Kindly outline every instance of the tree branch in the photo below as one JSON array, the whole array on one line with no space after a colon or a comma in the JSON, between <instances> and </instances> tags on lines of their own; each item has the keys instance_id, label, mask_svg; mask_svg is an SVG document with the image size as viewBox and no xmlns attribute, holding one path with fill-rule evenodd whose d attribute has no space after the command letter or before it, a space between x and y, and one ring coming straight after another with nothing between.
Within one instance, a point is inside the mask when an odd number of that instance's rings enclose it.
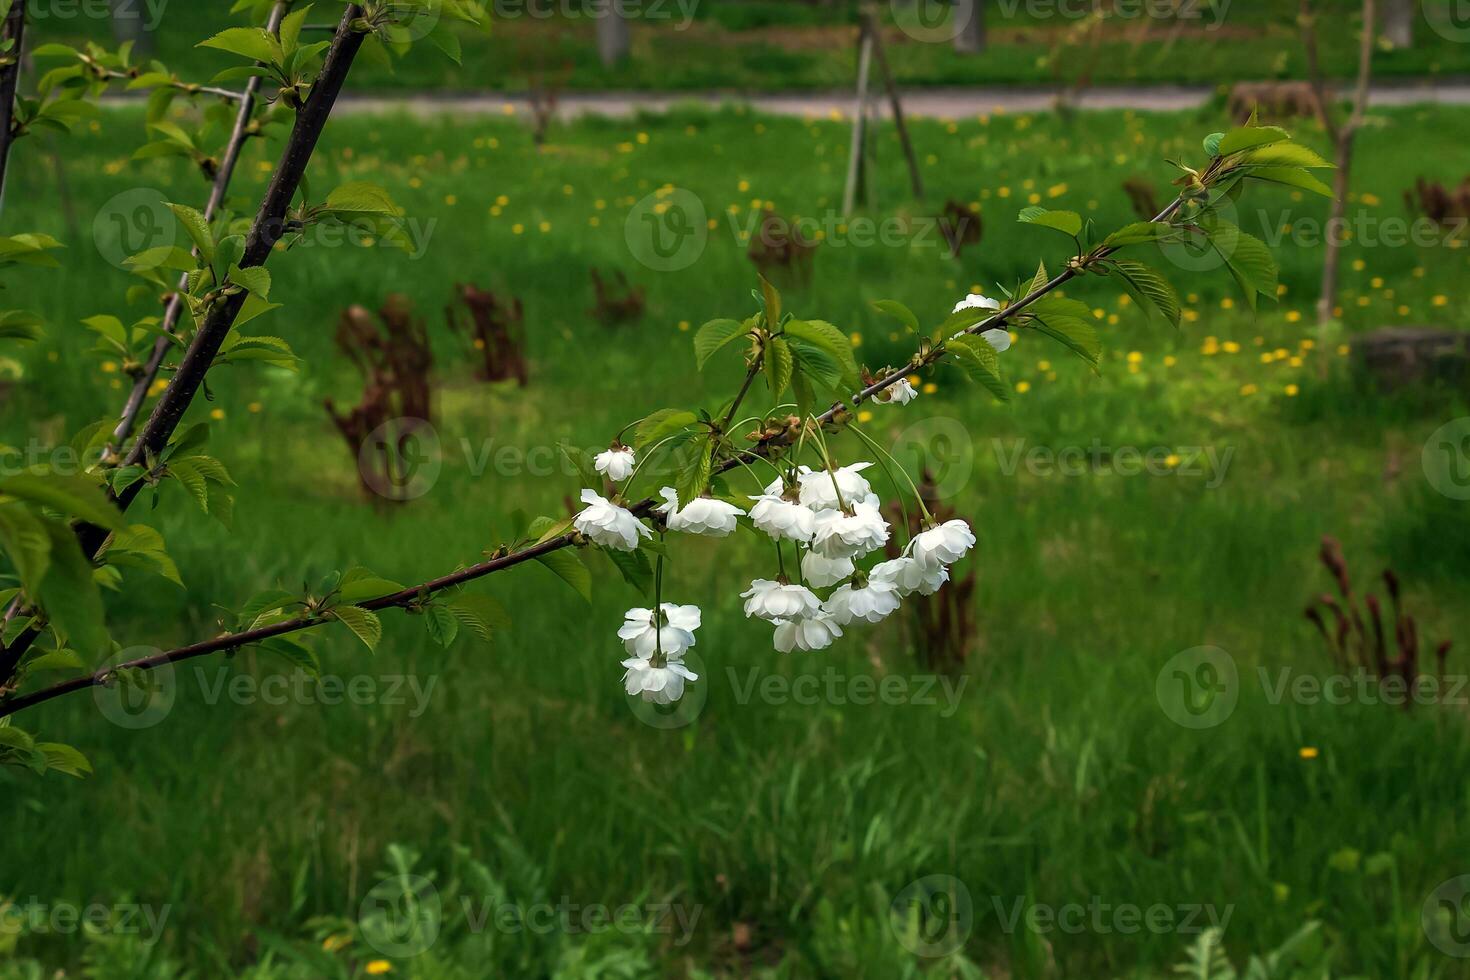
<instances>
[{"instance_id":1,"label":"tree branch","mask_svg":"<svg viewBox=\"0 0 1470 980\"><path fill-rule=\"evenodd\" d=\"M13 0L13 4L0 31L0 37L14 42L9 55L12 60L0 68L0 205L3 205L10 150L14 139L14 109L22 58L27 0Z\"/></svg>"},{"instance_id":2,"label":"tree branch","mask_svg":"<svg viewBox=\"0 0 1470 980\"><path fill-rule=\"evenodd\" d=\"M299 617L250 630L224 634L198 643L120 664L86 677L76 678L0 703L0 718L71 693L107 683L114 672L125 668L145 671L223 651L231 650L332 622L324 617ZM449 574L357 605L369 610L407 607L427 596L533 560L560 549L585 543L579 533L571 531L504 555L499 555ZM1004 325L1022 311L1080 274L1071 267L966 332L975 334ZM853 395L850 405L856 406L878 394L911 371L907 365L893 371ZM725 472L763 454L764 447L738 454L722 463L715 472ZM848 408L848 403L837 402L815 419L819 425L829 424ZM639 517L651 515L659 502L647 497L628 508ZM1178 197L1152 220L1166 223L1184 203ZM941 343L924 358L925 366L940 360L946 352ZM759 369L758 363L747 372L742 394L747 390ZM1098 259L1113 254L1117 249L1102 249L1097 252Z\"/></svg>"},{"instance_id":3,"label":"tree branch","mask_svg":"<svg viewBox=\"0 0 1470 980\"><path fill-rule=\"evenodd\" d=\"M247 139L256 108L256 98L264 80L259 76L252 76L242 94L240 107L204 212L205 220L211 220L222 205ZM157 341L141 375L136 379L112 436L111 448L123 446L131 435L138 416L166 355L174 343L166 336L160 336ZM187 288L187 274L180 277L178 290L169 300L161 326L162 332L167 335L173 335L184 306L182 294ZM277 34L287 6L286 0L277 0L265 28L272 34Z\"/></svg>"}]
</instances>

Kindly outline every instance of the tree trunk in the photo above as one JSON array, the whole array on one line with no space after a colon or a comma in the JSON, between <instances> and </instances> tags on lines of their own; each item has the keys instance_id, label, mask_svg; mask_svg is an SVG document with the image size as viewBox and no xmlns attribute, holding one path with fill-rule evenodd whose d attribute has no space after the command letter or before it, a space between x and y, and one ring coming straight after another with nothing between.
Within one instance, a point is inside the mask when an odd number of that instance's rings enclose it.
<instances>
[{"instance_id":1,"label":"tree trunk","mask_svg":"<svg viewBox=\"0 0 1470 980\"><path fill-rule=\"evenodd\" d=\"M958 54L978 54L986 49L986 38L984 0L956 0L953 8L955 21L956 33L954 39L954 49Z\"/></svg>"},{"instance_id":2,"label":"tree trunk","mask_svg":"<svg viewBox=\"0 0 1470 980\"><path fill-rule=\"evenodd\" d=\"M1405 49L1413 46L1414 23L1416 12L1415 0L1386 0L1384 8L1382 28L1386 38L1395 49Z\"/></svg>"},{"instance_id":3,"label":"tree trunk","mask_svg":"<svg viewBox=\"0 0 1470 980\"><path fill-rule=\"evenodd\" d=\"M603 0L593 6L596 13L596 35L598 51L601 62L605 67L613 67L626 61L630 53L630 28L621 0Z\"/></svg>"},{"instance_id":4,"label":"tree trunk","mask_svg":"<svg viewBox=\"0 0 1470 980\"><path fill-rule=\"evenodd\" d=\"M134 45L134 54L150 55L153 48L153 37L150 29L151 25L147 22L148 8L143 0L109 0L112 30L115 39L119 44L131 41Z\"/></svg>"}]
</instances>

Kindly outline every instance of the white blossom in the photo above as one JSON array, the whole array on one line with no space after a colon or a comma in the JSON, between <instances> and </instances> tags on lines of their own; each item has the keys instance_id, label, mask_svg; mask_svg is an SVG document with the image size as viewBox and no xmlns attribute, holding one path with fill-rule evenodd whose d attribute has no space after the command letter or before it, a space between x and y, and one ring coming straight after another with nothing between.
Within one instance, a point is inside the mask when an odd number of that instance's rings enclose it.
<instances>
[{"instance_id":1,"label":"white blossom","mask_svg":"<svg viewBox=\"0 0 1470 980\"><path fill-rule=\"evenodd\" d=\"M755 527L768 534L775 540L787 539L806 543L811 539L815 516L811 510L797 503L785 499L778 494L767 493L749 498L757 502L749 510L749 515Z\"/></svg>"},{"instance_id":2,"label":"white blossom","mask_svg":"<svg viewBox=\"0 0 1470 980\"><path fill-rule=\"evenodd\" d=\"M900 596L907 596L916 592L921 595L932 595L949 579L947 567L940 565L928 567L911 557L901 557L877 564L870 572L870 580L883 580L893 583Z\"/></svg>"},{"instance_id":3,"label":"white blossom","mask_svg":"<svg viewBox=\"0 0 1470 980\"><path fill-rule=\"evenodd\" d=\"M887 579L871 578L865 586L844 585L834 591L823 605L823 609L839 624L845 626L854 619L876 624L900 608L900 599L896 585Z\"/></svg>"},{"instance_id":4,"label":"white blossom","mask_svg":"<svg viewBox=\"0 0 1470 980\"><path fill-rule=\"evenodd\" d=\"M635 464L635 455L633 449L623 446L618 446L598 454L594 459L595 470L614 482L619 482L626 479L632 474Z\"/></svg>"},{"instance_id":5,"label":"white blossom","mask_svg":"<svg viewBox=\"0 0 1470 980\"><path fill-rule=\"evenodd\" d=\"M652 533L632 512L607 500L591 489L583 489L579 498L587 505L574 519L574 528L596 543L616 550L633 551L638 547L640 534L651 539Z\"/></svg>"},{"instance_id":6,"label":"white blossom","mask_svg":"<svg viewBox=\"0 0 1470 980\"><path fill-rule=\"evenodd\" d=\"M902 377L875 396L874 400L880 403L894 403L902 405L906 405L918 396L918 392L907 377Z\"/></svg>"},{"instance_id":7,"label":"white blossom","mask_svg":"<svg viewBox=\"0 0 1470 980\"><path fill-rule=\"evenodd\" d=\"M978 293L970 293L964 299L957 303L952 312L957 313L965 309L982 309L996 311L1001 310L1001 303L997 300L986 297ZM1011 346L1011 336L1007 329L998 327L985 330L980 335L998 353L1003 352ZM957 337L966 332L962 330L953 336Z\"/></svg>"},{"instance_id":8,"label":"white blossom","mask_svg":"<svg viewBox=\"0 0 1470 980\"><path fill-rule=\"evenodd\" d=\"M813 587L823 588L834 585L849 578L854 573L854 564L850 558L827 558L812 551L807 551L803 556L801 562L802 577Z\"/></svg>"},{"instance_id":9,"label":"white blossom","mask_svg":"<svg viewBox=\"0 0 1470 980\"><path fill-rule=\"evenodd\" d=\"M869 502L860 502L850 508L851 512L840 510L824 510L816 515L811 550L827 558L848 558L859 557L881 547L889 539L889 527L876 505Z\"/></svg>"},{"instance_id":10,"label":"white blossom","mask_svg":"<svg viewBox=\"0 0 1470 980\"><path fill-rule=\"evenodd\" d=\"M997 353L1001 353L1009 349L1012 343L1012 339L1009 330L1002 328L992 328L983 331L980 335Z\"/></svg>"},{"instance_id":11,"label":"white blossom","mask_svg":"<svg viewBox=\"0 0 1470 980\"><path fill-rule=\"evenodd\" d=\"M707 497L696 498L680 509L676 492L673 488L665 487L659 492L666 502L657 508L658 512L665 515L667 527L672 530L723 538L733 533L737 528L737 517L745 512L727 502Z\"/></svg>"},{"instance_id":12,"label":"white blossom","mask_svg":"<svg viewBox=\"0 0 1470 980\"><path fill-rule=\"evenodd\" d=\"M910 543L909 548L912 557L926 568L951 564L963 557L976 544L976 539L966 521L956 519L929 529L915 536Z\"/></svg>"},{"instance_id":13,"label":"white blossom","mask_svg":"<svg viewBox=\"0 0 1470 980\"><path fill-rule=\"evenodd\" d=\"M819 612L814 616L800 620L777 622L774 634L774 645L777 652L788 653L795 649L806 651L825 649L835 638L843 635L842 627L826 612Z\"/></svg>"},{"instance_id":14,"label":"white blossom","mask_svg":"<svg viewBox=\"0 0 1470 980\"><path fill-rule=\"evenodd\" d=\"M997 311L1001 309L1000 301L985 296L979 293L969 293L966 297L957 303L951 313L957 313L964 309L985 309Z\"/></svg>"},{"instance_id":15,"label":"white blossom","mask_svg":"<svg viewBox=\"0 0 1470 980\"><path fill-rule=\"evenodd\" d=\"M838 508L843 504L849 505L869 499L872 495L871 487L861 472L874 464L865 461L842 467L834 471L820 470L803 472L799 477L801 504L815 511ZM842 496L839 503L838 490Z\"/></svg>"},{"instance_id":16,"label":"white blossom","mask_svg":"<svg viewBox=\"0 0 1470 980\"><path fill-rule=\"evenodd\" d=\"M648 658L632 657L621 662L626 669L623 680L627 695L640 695L645 700L666 705L682 698L686 681L697 681L698 675L687 668L680 660L670 659L662 666L655 666Z\"/></svg>"},{"instance_id":17,"label":"white blossom","mask_svg":"<svg viewBox=\"0 0 1470 980\"><path fill-rule=\"evenodd\" d=\"M701 624L701 612L698 606L661 603L657 624L653 609L635 608L625 612L625 621L618 633L629 654L646 659L660 653L669 658L682 658L687 649L695 644L694 632Z\"/></svg>"},{"instance_id":18,"label":"white blossom","mask_svg":"<svg viewBox=\"0 0 1470 980\"><path fill-rule=\"evenodd\" d=\"M740 595L746 599L744 610L747 617L756 617L770 621L806 618L817 613L821 606L819 598L805 586L785 584L773 580L757 579L752 584L750 589Z\"/></svg>"}]
</instances>

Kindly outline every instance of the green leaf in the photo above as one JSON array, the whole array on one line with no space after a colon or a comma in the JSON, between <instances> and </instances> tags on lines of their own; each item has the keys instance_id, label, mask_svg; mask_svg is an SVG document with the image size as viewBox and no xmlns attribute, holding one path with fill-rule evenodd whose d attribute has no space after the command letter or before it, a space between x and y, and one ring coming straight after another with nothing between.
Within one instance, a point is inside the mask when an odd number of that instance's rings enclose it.
<instances>
[{"instance_id":1,"label":"green leaf","mask_svg":"<svg viewBox=\"0 0 1470 980\"><path fill-rule=\"evenodd\" d=\"M698 416L692 411L673 409L662 409L647 416L637 424L634 430L633 447L641 451L698 422Z\"/></svg>"},{"instance_id":2,"label":"green leaf","mask_svg":"<svg viewBox=\"0 0 1470 980\"><path fill-rule=\"evenodd\" d=\"M280 42L265 30L253 27L234 27L222 31L207 40L200 42L197 46L214 48L242 56L251 60L269 63L281 63L284 59L284 53Z\"/></svg>"},{"instance_id":3,"label":"green leaf","mask_svg":"<svg viewBox=\"0 0 1470 980\"><path fill-rule=\"evenodd\" d=\"M375 651L382 635L382 626L379 617L372 611L353 605L336 606L330 611L330 615L342 623L367 646L370 651Z\"/></svg>"},{"instance_id":4,"label":"green leaf","mask_svg":"<svg viewBox=\"0 0 1470 980\"><path fill-rule=\"evenodd\" d=\"M1155 241L1174 233L1174 229L1165 224L1157 222L1142 221L1127 225L1107 237L1102 244L1107 247L1117 248Z\"/></svg>"},{"instance_id":5,"label":"green leaf","mask_svg":"<svg viewBox=\"0 0 1470 980\"><path fill-rule=\"evenodd\" d=\"M1269 248L1260 240L1225 222L1220 222L1206 229L1214 246L1227 263L1232 273L1240 284L1252 309L1255 308L1255 294L1275 298L1278 281L1277 267Z\"/></svg>"},{"instance_id":6,"label":"green leaf","mask_svg":"<svg viewBox=\"0 0 1470 980\"><path fill-rule=\"evenodd\" d=\"M1303 170L1289 167L1262 167L1251 169L1247 178L1303 189L1330 198L1336 197L1333 189L1315 176Z\"/></svg>"},{"instance_id":7,"label":"green leaf","mask_svg":"<svg viewBox=\"0 0 1470 980\"><path fill-rule=\"evenodd\" d=\"M647 598L653 598L653 570L649 560L642 550L627 552L604 547L603 552L618 569L627 583Z\"/></svg>"},{"instance_id":8,"label":"green leaf","mask_svg":"<svg viewBox=\"0 0 1470 980\"><path fill-rule=\"evenodd\" d=\"M919 330L919 322L917 316L906 306L899 302L891 300L878 300L871 304L874 308L885 314L897 319L916 334Z\"/></svg>"},{"instance_id":9,"label":"green leaf","mask_svg":"<svg viewBox=\"0 0 1470 980\"><path fill-rule=\"evenodd\" d=\"M1164 318L1177 327L1181 317L1179 300L1172 286L1158 271L1143 263L1131 260L1116 259L1111 261L1112 268L1138 300L1148 308L1157 310Z\"/></svg>"},{"instance_id":10,"label":"green leaf","mask_svg":"<svg viewBox=\"0 0 1470 980\"><path fill-rule=\"evenodd\" d=\"M1285 142L1256 148L1245 155L1244 162L1250 166L1287 167L1299 167L1313 169L1336 169L1334 165L1309 148L1297 143Z\"/></svg>"},{"instance_id":11,"label":"green leaf","mask_svg":"<svg viewBox=\"0 0 1470 980\"><path fill-rule=\"evenodd\" d=\"M1010 399L1010 391L1000 372L998 356L994 348L981 338L972 335L950 338L944 346L955 355L961 365L999 400L1006 401Z\"/></svg>"},{"instance_id":12,"label":"green leaf","mask_svg":"<svg viewBox=\"0 0 1470 980\"><path fill-rule=\"evenodd\" d=\"M694 337L694 345L697 368L701 370L712 355L725 346L738 338L748 335L750 331L748 323L744 324L731 319L716 319L708 322L701 326Z\"/></svg>"},{"instance_id":13,"label":"green leaf","mask_svg":"<svg viewBox=\"0 0 1470 980\"><path fill-rule=\"evenodd\" d=\"M265 268L260 266L245 268L231 266L229 270L229 280L244 289L251 294L263 300L268 300L271 286L271 275Z\"/></svg>"},{"instance_id":14,"label":"green leaf","mask_svg":"<svg viewBox=\"0 0 1470 980\"><path fill-rule=\"evenodd\" d=\"M388 191L379 185L368 182L357 181L341 185L332 191L327 197L326 204L327 209L333 212L380 214L402 216L403 210L393 200Z\"/></svg>"},{"instance_id":15,"label":"green leaf","mask_svg":"<svg viewBox=\"0 0 1470 980\"><path fill-rule=\"evenodd\" d=\"M76 537L69 526L49 519L43 523L50 538L49 563L36 598L52 623L66 638L70 645L90 660L103 652L110 641L105 628L102 600L92 565L82 553Z\"/></svg>"},{"instance_id":16,"label":"green leaf","mask_svg":"<svg viewBox=\"0 0 1470 980\"><path fill-rule=\"evenodd\" d=\"M450 609L438 604L431 604L424 609L424 613L426 628L431 639L440 646L446 648L450 646L459 632L460 621Z\"/></svg>"},{"instance_id":17,"label":"green leaf","mask_svg":"<svg viewBox=\"0 0 1470 980\"><path fill-rule=\"evenodd\" d=\"M794 359L789 345L781 337L770 337L765 351L764 362L765 374L772 397L778 400L790 383L794 364Z\"/></svg>"},{"instance_id":18,"label":"green leaf","mask_svg":"<svg viewBox=\"0 0 1470 980\"><path fill-rule=\"evenodd\" d=\"M1219 151L1220 145L1226 134L1222 132L1218 132L1210 135L1203 140L1203 148L1206 155L1213 158L1219 155Z\"/></svg>"},{"instance_id":19,"label":"green leaf","mask_svg":"<svg viewBox=\"0 0 1470 980\"><path fill-rule=\"evenodd\" d=\"M539 556L537 560L561 578L586 600L591 603L591 575L579 555L569 548L562 548Z\"/></svg>"},{"instance_id":20,"label":"green leaf","mask_svg":"<svg viewBox=\"0 0 1470 980\"><path fill-rule=\"evenodd\" d=\"M487 642L491 640L495 631L509 629L511 624L510 616L499 602L488 595L468 593L460 593L446 603L446 607L466 626Z\"/></svg>"},{"instance_id":21,"label":"green leaf","mask_svg":"<svg viewBox=\"0 0 1470 980\"><path fill-rule=\"evenodd\" d=\"M115 530L123 526L122 514L113 504L99 485L83 475L66 475L54 473L24 473L0 480L0 493L37 503L104 528Z\"/></svg>"},{"instance_id":22,"label":"green leaf","mask_svg":"<svg viewBox=\"0 0 1470 980\"><path fill-rule=\"evenodd\" d=\"M48 567L50 558L51 539L44 520L20 502L0 505L0 545L14 566L23 587L30 594L37 594Z\"/></svg>"},{"instance_id":23,"label":"green leaf","mask_svg":"<svg viewBox=\"0 0 1470 980\"><path fill-rule=\"evenodd\" d=\"M760 278L762 294L764 300L766 323L768 329L774 331L780 323L782 311L782 301L778 290L762 274Z\"/></svg>"},{"instance_id":24,"label":"green leaf","mask_svg":"<svg viewBox=\"0 0 1470 980\"><path fill-rule=\"evenodd\" d=\"M793 340L789 344L793 358L793 386L798 376L804 380L815 381L824 389L841 394L843 385L850 379L847 372L826 350L801 341ZM857 383L854 375L848 388L857 388Z\"/></svg>"},{"instance_id":25,"label":"green leaf","mask_svg":"<svg viewBox=\"0 0 1470 980\"><path fill-rule=\"evenodd\" d=\"M80 778L90 775L93 771L91 764L81 752L72 746L60 743L46 742L36 744L34 748L44 756L47 769Z\"/></svg>"},{"instance_id":26,"label":"green leaf","mask_svg":"<svg viewBox=\"0 0 1470 980\"><path fill-rule=\"evenodd\" d=\"M1024 209L1019 213L1018 221L1053 229L1075 238L1081 232L1083 223L1081 216L1077 212L1063 210L1053 211L1035 205Z\"/></svg>"},{"instance_id":27,"label":"green leaf","mask_svg":"<svg viewBox=\"0 0 1470 980\"><path fill-rule=\"evenodd\" d=\"M280 45L284 54L288 56L296 51L304 23L312 8L311 3L293 11L282 19L279 30L280 36Z\"/></svg>"},{"instance_id":28,"label":"green leaf","mask_svg":"<svg viewBox=\"0 0 1470 980\"><path fill-rule=\"evenodd\" d=\"M1045 316L1038 314L1034 322L1035 329L1061 343L1095 368L1099 362L1102 347L1091 319L1055 314Z\"/></svg>"},{"instance_id":29,"label":"green leaf","mask_svg":"<svg viewBox=\"0 0 1470 980\"><path fill-rule=\"evenodd\" d=\"M403 591L404 586L396 581L389 580L361 567L353 567L343 574L338 586L339 597L343 602L354 604Z\"/></svg>"},{"instance_id":30,"label":"green leaf","mask_svg":"<svg viewBox=\"0 0 1470 980\"><path fill-rule=\"evenodd\" d=\"M1262 127L1242 127L1234 129L1222 137L1218 145L1218 155L1224 157L1255 148L1289 140L1290 136L1285 130L1272 126Z\"/></svg>"},{"instance_id":31,"label":"green leaf","mask_svg":"<svg viewBox=\"0 0 1470 980\"><path fill-rule=\"evenodd\" d=\"M215 255L215 242L207 220L202 213L193 208L176 204L168 204L169 209L173 212L207 264L212 263Z\"/></svg>"},{"instance_id":32,"label":"green leaf","mask_svg":"<svg viewBox=\"0 0 1470 980\"><path fill-rule=\"evenodd\" d=\"M785 323L784 332L786 336L804 341L818 348L832 358L840 370L840 380L855 389L859 382L858 365L854 355L850 338L833 324L820 320L808 321L793 319ZM827 387L836 389L836 385L828 384Z\"/></svg>"},{"instance_id":33,"label":"green leaf","mask_svg":"<svg viewBox=\"0 0 1470 980\"><path fill-rule=\"evenodd\" d=\"M123 567L133 567L153 572L183 588L183 584L177 566L166 551L162 535L154 528L142 524L128 526L113 533L109 539L103 557L108 564Z\"/></svg>"},{"instance_id":34,"label":"green leaf","mask_svg":"<svg viewBox=\"0 0 1470 980\"><path fill-rule=\"evenodd\" d=\"M280 636L263 641L259 646L262 650L277 657L314 678L320 677L320 662L315 652L303 644L287 636Z\"/></svg>"},{"instance_id":35,"label":"green leaf","mask_svg":"<svg viewBox=\"0 0 1470 980\"><path fill-rule=\"evenodd\" d=\"M169 461L164 476L175 479L190 495L203 512L207 513L209 509L209 493L205 476L190 458Z\"/></svg>"}]
</instances>

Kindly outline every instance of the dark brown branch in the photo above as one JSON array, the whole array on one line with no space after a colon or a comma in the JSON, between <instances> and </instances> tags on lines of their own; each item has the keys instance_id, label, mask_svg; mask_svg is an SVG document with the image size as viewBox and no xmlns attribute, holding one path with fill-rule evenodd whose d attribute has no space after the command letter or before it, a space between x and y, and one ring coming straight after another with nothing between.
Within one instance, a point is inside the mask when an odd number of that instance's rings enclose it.
<instances>
[{"instance_id":1,"label":"dark brown branch","mask_svg":"<svg viewBox=\"0 0 1470 980\"><path fill-rule=\"evenodd\" d=\"M238 264L242 269L263 265L285 230L287 212L365 35L351 27L363 14L361 7L353 3L346 8L320 72L303 107L298 112L293 129L246 242L245 251ZM170 383L161 396L141 434L122 464L137 465L163 450L203 382L212 363L247 297L243 291L215 302L193 340ZM38 634L28 629L0 651L0 689L13 680L21 658ZM85 555L97 556L109 532L92 524L78 524L78 537ZM125 511L144 486L141 480L113 500Z\"/></svg>"},{"instance_id":2,"label":"dark brown branch","mask_svg":"<svg viewBox=\"0 0 1470 980\"><path fill-rule=\"evenodd\" d=\"M222 205L250 131L256 107L256 98L264 80L259 76L252 76L241 98L240 107L204 212L205 218L211 220ZM157 341L141 375L135 380L112 438L112 447L121 448L129 438L150 389L173 342L166 336L160 336ZM172 335L182 314L184 303L182 294L187 288L187 275L180 277L178 290L169 300L161 327L163 334ZM287 6L285 0L278 0L271 12L266 29L273 34L277 34Z\"/></svg>"},{"instance_id":3,"label":"dark brown branch","mask_svg":"<svg viewBox=\"0 0 1470 980\"><path fill-rule=\"evenodd\" d=\"M0 32L0 37L14 42L9 55L11 60L0 68L0 203L2 203L6 182L9 155L14 138L14 109L23 53L24 31L27 0L15 0Z\"/></svg>"},{"instance_id":4,"label":"dark brown branch","mask_svg":"<svg viewBox=\"0 0 1470 980\"><path fill-rule=\"evenodd\" d=\"M331 621L321 617L300 617L242 632L222 635L199 643L117 665L93 675L77 678L0 703L0 718L70 693L108 682L111 674L120 669L148 670L218 652L235 649ZM436 592L455 587L570 546L584 544L582 536L573 530L506 555L500 555L441 577L359 604L362 608L373 610L407 607ZM997 328L1080 273L1071 267L984 321L967 329L967 334ZM910 367L904 365L853 395L851 405L855 406L881 392L909 373ZM726 472L761 454L759 450L738 454L720 465L716 472ZM649 516L660 501L648 497L628 507L638 517ZM819 425L827 425L849 406L839 401L815 419ZM1184 203L1178 198L1152 220L1166 222ZM940 360L946 351L940 344L925 357L925 365ZM759 362L748 370L742 392L748 389L759 369ZM1099 258L1112 254L1115 249L1101 249L1096 253Z\"/></svg>"}]
</instances>

